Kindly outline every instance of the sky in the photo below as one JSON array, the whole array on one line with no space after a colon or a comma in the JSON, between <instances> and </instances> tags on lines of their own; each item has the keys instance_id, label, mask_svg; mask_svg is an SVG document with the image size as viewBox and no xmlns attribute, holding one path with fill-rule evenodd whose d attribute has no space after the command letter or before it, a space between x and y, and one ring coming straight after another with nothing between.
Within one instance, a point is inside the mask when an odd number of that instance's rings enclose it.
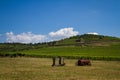
<instances>
[{"instance_id":1,"label":"sky","mask_svg":"<svg viewBox=\"0 0 120 80\"><path fill-rule=\"evenodd\" d=\"M5 42L11 42L30 43L34 43L50 41L58 40L66 38L77 35L86 34L86 33L98 35L98 34L111 36L120 37L120 0L0 0L0 43Z\"/></svg>"}]
</instances>

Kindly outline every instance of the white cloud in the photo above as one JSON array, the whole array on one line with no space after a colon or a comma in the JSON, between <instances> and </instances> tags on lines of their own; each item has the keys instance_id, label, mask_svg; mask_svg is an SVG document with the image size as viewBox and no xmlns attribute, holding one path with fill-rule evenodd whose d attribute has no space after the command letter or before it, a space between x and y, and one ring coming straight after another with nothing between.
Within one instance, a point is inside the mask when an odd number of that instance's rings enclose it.
<instances>
[{"instance_id":1,"label":"white cloud","mask_svg":"<svg viewBox=\"0 0 120 80\"><path fill-rule=\"evenodd\" d=\"M55 32L50 32L49 35L52 39L53 40L57 40L67 38L73 36L78 35L78 32L73 30L73 28L63 28Z\"/></svg>"},{"instance_id":2,"label":"white cloud","mask_svg":"<svg viewBox=\"0 0 120 80\"><path fill-rule=\"evenodd\" d=\"M34 34L30 32L25 32L18 34L17 35L12 32L7 32L6 35L7 38L6 39L7 42L12 42L27 43L34 43L45 42L49 41L58 40L66 38L73 36L78 35L78 33L76 30L75 32L73 28L63 28L59 30L54 32L50 32L50 33L46 35Z\"/></svg>"},{"instance_id":3,"label":"white cloud","mask_svg":"<svg viewBox=\"0 0 120 80\"><path fill-rule=\"evenodd\" d=\"M44 35L37 35L30 32L25 33L21 33L17 35L16 34L15 36L13 32L7 32L6 34L7 38L7 42L14 42L27 43L35 43L42 42L46 40L46 36Z\"/></svg>"},{"instance_id":4,"label":"white cloud","mask_svg":"<svg viewBox=\"0 0 120 80\"><path fill-rule=\"evenodd\" d=\"M86 34L98 35L100 35L96 32L90 32Z\"/></svg>"}]
</instances>

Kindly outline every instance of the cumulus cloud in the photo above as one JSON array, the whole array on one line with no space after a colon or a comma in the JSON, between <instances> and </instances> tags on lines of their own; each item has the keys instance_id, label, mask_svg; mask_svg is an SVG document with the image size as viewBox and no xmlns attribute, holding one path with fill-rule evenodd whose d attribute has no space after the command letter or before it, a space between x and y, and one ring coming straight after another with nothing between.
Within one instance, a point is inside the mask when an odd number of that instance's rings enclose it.
<instances>
[{"instance_id":1,"label":"cumulus cloud","mask_svg":"<svg viewBox=\"0 0 120 80\"><path fill-rule=\"evenodd\" d=\"M18 34L17 35L12 32L7 32L6 35L6 41L8 42L12 42L27 43L36 43L43 42L47 42L55 40L58 40L66 38L73 36L78 35L78 33L76 30L75 32L73 28L63 28L59 30L54 32L51 32L45 35L38 34L34 34L31 32L25 32Z\"/></svg>"},{"instance_id":2,"label":"cumulus cloud","mask_svg":"<svg viewBox=\"0 0 120 80\"><path fill-rule=\"evenodd\" d=\"M73 36L78 35L78 32L76 30L75 32L73 28L63 28L55 32L50 32L49 34L50 38L54 39L52 40L57 40L67 38Z\"/></svg>"},{"instance_id":3,"label":"cumulus cloud","mask_svg":"<svg viewBox=\"0 0 120 80\"><path fill-rule=\"evenodd\" d=\"M35 43L42 42L46 40L46 36L45 35L41 35L37 34L39 35L35 34L34 34L30 32L25 33L21 33L17 35L16 35L12 32L7 32L6 34L7 38L7 42L14 42L27 43Z\"/></svg>"},{"instance_id":4,"label":"cumulus cloud","mask_svg":"<svg viewBox=\"0 0 120 80\"><path fill-rule=\"evenodd\" d=\"M96 32L90 32L86 34L98 35L98 33Z\"/></svg>"}]
</instances>

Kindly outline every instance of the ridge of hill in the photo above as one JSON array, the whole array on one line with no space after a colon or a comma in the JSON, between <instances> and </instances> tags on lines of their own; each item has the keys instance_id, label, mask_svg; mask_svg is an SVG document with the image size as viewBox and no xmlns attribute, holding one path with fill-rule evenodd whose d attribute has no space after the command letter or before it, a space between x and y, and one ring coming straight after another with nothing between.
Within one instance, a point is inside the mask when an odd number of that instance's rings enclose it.
<instances>
[{"instance_id":1,"label":"ridge of hill","mask_svg":"<svg viewBox=\"0 0 120 80\"><path fill-rule=\"evenodd\" d=\"M120 45L120 38L116 37L109 36L99 35L85 34L81 35L79 35L67 38L61 40L48 42L40 43L33 44L31 43L27 44L19 43L0 43L0 51L7 49L8 52L10 50L14 51L27 50L37 48L47 47L58 46L105 46L116 45Z\"/></svg>"},{"instance_id":2,"label":"ridge of hill","mask_svg":"<svg viewBox=\"0 0 120 80\"><path fill-rule=\"evenodd\" d=\"M82 46L109 46L113 44L117 44L120 43L120 38L110 36L98 35L86 34L82 34L84 35L79 35L68 38L63 39L58 41L49 42L48 44L50 45L59 46L69 46L67 45L71 46L69 45Z\"/></svg>"}]
</instances>

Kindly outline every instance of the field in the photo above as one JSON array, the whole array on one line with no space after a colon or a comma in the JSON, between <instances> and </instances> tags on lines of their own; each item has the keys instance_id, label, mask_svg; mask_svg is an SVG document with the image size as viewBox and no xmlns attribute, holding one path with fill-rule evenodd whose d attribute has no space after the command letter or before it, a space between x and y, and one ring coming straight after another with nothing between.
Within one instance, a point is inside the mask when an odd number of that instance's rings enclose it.
<instances>
[{"instance_id":1,"label":"field","mask_svg":"<svg viewBox=\"0 0 120 80\"><path fill-rule=\"evenodd\" d=\"M112 46L108 47L110 46L105 47L107 46L101 47L85 47L67 46L57 47L59 46L55 47L57 46L53 47L47 47L46 49L46 47L38 49L30 50L28 50L20 52L21 53L32 56L42 57L41 56L45 57L49 56L47 57L56 56L63 56L69 58L75 59L82 58L88 58L94 60L113 60L120 61L120 46Z\"/></svg>"},{"instance_id":2,"label":"field","mask_svg":"<svg viewBox=\"0 0 120 80\"><path fill-rule=\"evenodd\" d=\"M72 59L85 58L83 59L97 60L114 61L120 61L120 38L108 36L100 35L91 35L86 34L82 35L79 35L64 39L58 41L54 41L41 43L32 44L32 43L27 44L17 43L0 43L0 57L16 57L20 56L31 57L39 57L50 58L56 56L62 56L66 58Z\"/></svg>"},{"instance_id":3,"label":"field","mask_svg":"<svg viewBox=\"0 0 120 80\"><path fill-rule=\"evenodd\" d=\"M52 59L50 58L29 58L24 57L12 58L7 57L5 58L0 58L0 80L120 80L120 62L118 61L90 61L92 62L92 66L75 66L75 64L77 60L75 59L65 59L66 66L57 66L53 67L51 66L52 62Z\"/></svg>"},{"instance_id":4,"label":"field","mask_svg":"<svg viewBox=\"0 0 120 80\"><path fill-rule=\"evenodd\" d=\"M0 43L0 80L120 80L120 38L108 36L100 35L94 35L82 34L84 35L79 35L64 39L57 41L38 43L33 44L31 43L27 44L19 43ZM57 57L60 56L64 57L66 65L64 66L56 66L52 67L52 59L53 57ZM76 63L78 59L89 59L91 60L92 66L76 66L75 62Z\"/></svg>"}]
</instances>

